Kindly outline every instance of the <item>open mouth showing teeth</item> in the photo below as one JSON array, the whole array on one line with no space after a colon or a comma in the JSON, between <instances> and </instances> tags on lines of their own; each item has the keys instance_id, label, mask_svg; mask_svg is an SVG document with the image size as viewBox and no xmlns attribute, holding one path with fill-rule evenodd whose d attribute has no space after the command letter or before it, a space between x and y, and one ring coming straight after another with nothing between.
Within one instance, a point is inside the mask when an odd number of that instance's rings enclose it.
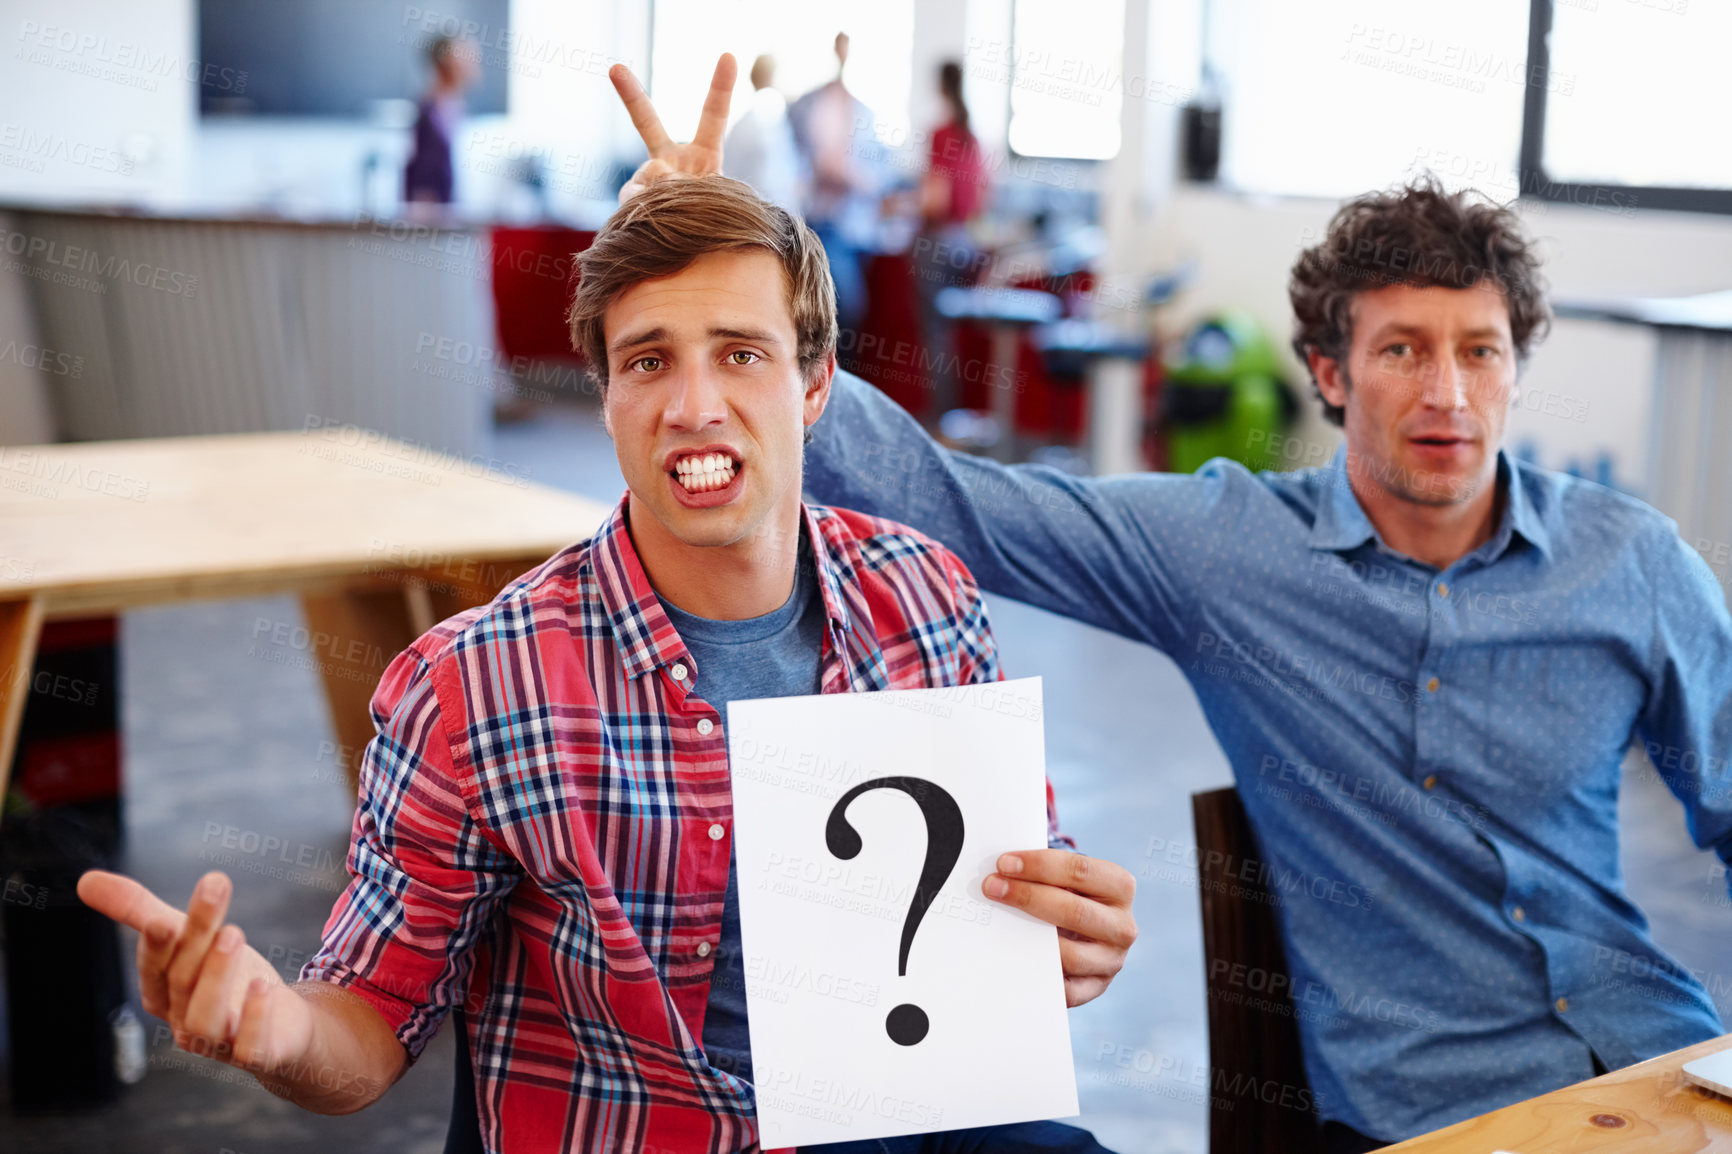
<instances>
[{"instance_id":1,"label":"open mouth showing teeth","mask_svg":"<svg viewBox=\"0 0 1732 1154\"><path fill-rule=\"evenodd\" d=\"M675 477L687 492L705 492L723 488L732 483L741 464L726 453L710 453L683 457L676 464Z\"/></svg>"}]
</instances>

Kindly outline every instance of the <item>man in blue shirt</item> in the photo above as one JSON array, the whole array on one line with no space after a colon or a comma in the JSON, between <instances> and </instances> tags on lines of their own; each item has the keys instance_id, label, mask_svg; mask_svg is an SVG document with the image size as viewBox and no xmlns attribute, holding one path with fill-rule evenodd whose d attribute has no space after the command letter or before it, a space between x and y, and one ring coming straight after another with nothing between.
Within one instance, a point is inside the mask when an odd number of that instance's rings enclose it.
<instances>
[{"instance_id":1,"label":"man in blue shirt","mask_svg":"<svg viewBox=\"0 0 1732 1154\"><path fill-rule=\"evenodd\" d=\"M1680 801L1694 842L1732 862L1732 618L1710 571L1654 509L1608 489L1520 464L1499 448L1520 368L1548 321L1536 256L1512 212L1424 183L1348 203L1292 271L1295 345L1346 445L1318 468L1258 475L1219 459L1195 474L1084 478L946 453L873 388L841 374L808 456L805 481L813 498L899 519L940 540L963 558L984 588L1150 643L1179 663L1233 766L1278 905L1307 1070L1330 1150L1367 1150L1720 1034L1724 1030L1702 984L1654 944L1620 880L1616 811L1621 760L1636 739Z\"/></svg>"}]
</instances>

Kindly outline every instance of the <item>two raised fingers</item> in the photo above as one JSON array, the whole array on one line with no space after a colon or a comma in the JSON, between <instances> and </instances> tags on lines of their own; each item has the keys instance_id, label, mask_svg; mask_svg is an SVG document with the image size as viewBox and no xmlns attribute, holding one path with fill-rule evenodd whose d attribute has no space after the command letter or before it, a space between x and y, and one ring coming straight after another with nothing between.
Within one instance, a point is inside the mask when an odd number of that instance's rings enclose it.
<instances>
[{"instance_id":1,"label":"two raised fingers","mask_svg":"<svg viewBox=\"0 0 1732 1154\"><path fill-rule=\"evenodd\" d=\"M623 64L614 64L607 73L634 126L649 151L651 157L655 157L672 143L643 87L629 68Z\"/></svg>"},{"instance_id":2,"label":"two raised fingers","mask_svg":"<svg viewBox=\"0 0 1732 1154\"><path fill-rule=\"evenodd\" d=\"M700 116L699 125L691 143L720 152L723 146L737 70L734 57L724 52L719 59Z\"/></svg>"},{"instance_id":3,"label":"two raised fingers","mask_svg":"<svg viewBox=\"0 0 1732 1154\"><path fill-rule=\"evenodd\" d=\"M609 70L609 77L652 158L657 158L674 146L645 90L630 69L623 64L616 64ZM703 107L693 144L719 152L722 147L737 74L737 66L733 55L724 53L718 61Z\"/></svg>"}]
</instances>

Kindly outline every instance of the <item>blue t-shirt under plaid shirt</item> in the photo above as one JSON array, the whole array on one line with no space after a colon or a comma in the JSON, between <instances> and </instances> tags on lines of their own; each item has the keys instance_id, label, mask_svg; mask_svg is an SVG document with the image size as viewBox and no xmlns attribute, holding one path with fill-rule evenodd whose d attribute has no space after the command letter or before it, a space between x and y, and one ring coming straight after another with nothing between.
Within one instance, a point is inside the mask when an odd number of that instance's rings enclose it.
<instances>
[{"instance_id":1,"label":"blue t-shirt under plaid shirt","mask_svg":"<svg viewBox=\"0 0 1732 1154\"><path fill-rule=\"evenodd\" d=\"M716 620L694 616L661 599L666 614L702 672L692 683L693 691L726 711L726 703L749 699L809 695L818 693L825 620L809 543L803 532L794 585L786 604L766 615L742 620ZM731 856L719 938L701 1038L710 1065L749 1083L753 1081L745 993L746 970L741 944L737 867Z\"/></svg>"}]
</instances>

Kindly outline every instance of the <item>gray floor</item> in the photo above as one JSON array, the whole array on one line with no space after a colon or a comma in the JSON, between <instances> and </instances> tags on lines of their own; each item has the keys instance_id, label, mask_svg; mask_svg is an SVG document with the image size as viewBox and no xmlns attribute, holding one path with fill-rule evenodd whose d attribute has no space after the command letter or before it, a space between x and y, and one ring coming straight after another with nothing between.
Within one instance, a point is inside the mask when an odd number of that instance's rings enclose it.
<instances>
[{"instance_id":1,"label":"gray floor","mask_svg":"<svg viewBox=\"0 0 1732 1154\"><path fill-rule=\"evenodd\" d=\"M1089 852L1118 860L1143 875L1135 909L1143 936L1110 994L1070 1016L1083 1123L1114 1149L1162 1154L1205 1150L1205 1101L1194 1077L1207 1059L1200 936L1194 878L1174 875L1149 848L1190 840L1189 793L1229 782L1227 767L1175 665L1152 651L1009 601L991 604L1007 675L1045 678L1049 764L1065 826ZM291 976L315 942L341 878L350 809L339 784L324 701L307 653L269 643L276 622L299 623L297 604L287 598L180 606L129 614L123 627L123 685L130 871L177 903L204 870L222 864L237 881L233 918ZM359 1150L388 1154L425 1154L441 1150L450 1092L450 1037L445 1033L384 1101L356 1116L327 1120L289 1107L223 1067L182 1055L151 1024L150 1073L111 1108L82 1116L18 1119L0 1109L0 1151L202 1154ZM1640 768L1630 771L1622 805L1629 889L1653 919L1656 936L1688 965L1713 976L1723 1015L1732 1016L1732 980L1725 975L1732 920L1723 873L1687 840L1679 807L1651 775ZM612 501L624 490L610 449L591 412L565 408L501 430L495 455L526 470L532 479ZM223 849L252 842L273 838L306 866L284 867L281 849L266 857Z\"/></svg>"}]
</instances>

